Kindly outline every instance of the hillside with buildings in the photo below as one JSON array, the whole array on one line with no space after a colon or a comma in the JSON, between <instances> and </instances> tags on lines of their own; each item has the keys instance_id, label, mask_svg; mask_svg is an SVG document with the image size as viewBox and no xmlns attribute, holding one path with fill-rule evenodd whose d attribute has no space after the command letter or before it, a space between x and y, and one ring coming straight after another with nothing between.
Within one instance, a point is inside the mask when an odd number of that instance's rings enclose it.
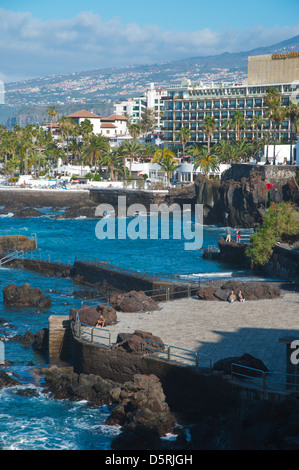
<instances>
[{"instance_id":1,"label":"hillside with buildings","mask_svg":"<svg viewBox=\"0 0 299 470\"><path fill-rule=\"evenodd\" d=\"M183 79L187 78L193 83L227 82L234 83L241 83L247 78L247 65L249 56L285 51L299 50L299 35L288 40L274 45L245 52L233 53L226 53L214 56L198 57L164 63L131 66L120 68L114 68L81 72L64 75L55 75L14 83L5 83L5 104L0 105L0 123L10 128L17 124L21 125L41 123L48 119L46 111L50 105L54 105L59 111L59 116L66 115L82 108L97 114L108 116L112 113L114 103L138 96L142 96L150 83L155 83L160 89L165 89L172 85L180 84Z\"/></svg>"}]
</instances>

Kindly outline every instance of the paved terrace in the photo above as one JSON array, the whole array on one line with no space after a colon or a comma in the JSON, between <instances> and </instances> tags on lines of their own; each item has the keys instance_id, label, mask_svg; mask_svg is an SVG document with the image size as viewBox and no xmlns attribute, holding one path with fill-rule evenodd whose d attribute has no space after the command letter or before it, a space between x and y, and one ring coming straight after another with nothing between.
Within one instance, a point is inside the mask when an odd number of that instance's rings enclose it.
<instances>
[{"instance_id":1,"label":"paved terrace","mask_svg":"<svg viewBox=\"0 0 299 470\"><path fill-rule=\"evenodd\" d=\"M283 291L281 298L273 300L248 301L231 304L225 302L201 301L195 297L175 300L167 302L160 302L158 311L138 313L117 313L118 323L109 327L112 343L116 341L118 332L130 333L139 330L150 332L154 335L159 336L165 344L176 346L211 356L214 363L220 359L233 356L237 356L248 353L262 360L270 371L285 372L285 345L278 340L287 336L296 336L299 340L299 293Z\"/></svg>"}]
</instances>

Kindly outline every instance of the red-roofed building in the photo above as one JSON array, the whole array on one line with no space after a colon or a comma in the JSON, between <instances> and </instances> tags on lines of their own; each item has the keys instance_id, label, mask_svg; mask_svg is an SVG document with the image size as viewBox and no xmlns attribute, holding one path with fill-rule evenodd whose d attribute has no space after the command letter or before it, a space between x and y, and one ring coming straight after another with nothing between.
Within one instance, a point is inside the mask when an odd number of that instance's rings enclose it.
<instances>
[{"instance_id":1,"label":"red-roofed building","mask_svg":"<svg viewBox=\"0 0 299 470\"><path fill-rule=\"evenodd\" d=\"M68 118L72 118L76 123L80 125L85 119L89 120L93 126L93 134L97 134L101 133L101 121L102 117L91 112L85 110L81 110L73 113L67 116Z\"/></svg>"}]
</instances>

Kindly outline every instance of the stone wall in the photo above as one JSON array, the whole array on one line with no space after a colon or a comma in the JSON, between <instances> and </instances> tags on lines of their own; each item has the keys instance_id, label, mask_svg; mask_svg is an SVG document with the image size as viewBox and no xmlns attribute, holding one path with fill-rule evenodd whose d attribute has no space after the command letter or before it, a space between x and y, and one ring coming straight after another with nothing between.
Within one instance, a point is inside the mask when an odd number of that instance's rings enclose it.
<instances>
[{"instance_id":1,"label":"stone wall","mask_svg":"<svg viewBox=\"0 0 299 470\"><path fill-rule=\"evenodd\" d=\"M99 375L103 378L122 383L132 379L135 374L154 374L160 379L167 402L171 408L186 415L195 413L199 415L206 413L213 415L235 409L239 402L239 394L236 390L232 390L231 385L219 375L211 375L203 370L199 371L148 357L126 352L119 349L111 350L73 338L73 362L74 372Z\"/></svg>"}]
</instances>

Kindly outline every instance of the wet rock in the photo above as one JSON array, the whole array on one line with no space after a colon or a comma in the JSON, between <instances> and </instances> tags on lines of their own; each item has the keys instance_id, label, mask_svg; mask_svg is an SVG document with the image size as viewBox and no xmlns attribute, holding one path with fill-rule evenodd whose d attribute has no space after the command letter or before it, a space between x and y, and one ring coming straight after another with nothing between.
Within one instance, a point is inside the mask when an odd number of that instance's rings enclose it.
<instances>
[{"instance_id":1,"label":"wet rock","mask_svg":"<svg viewBox=\"0 0 299 470\"><path fill-rule=\"evenodd\" d=\"M119 384L115 383L110 380L104 380L99 376L91 374L78 374L73 372L72 368L60 368L53 366L48 369L44 369L43 371L45 375L45 387L43 391L46 393L51 393L52 396L57 399L70 399L74 401L86 400L97 405L109 404L113 401L110 393L112 389L116 388Z\"/></svg>"},{"instance_id":2,"label":"wet rock","mask_svg":"<svg viewBox=\"0 0 299 470\"><path fill-rule=\"evenodd\" d=\"M5 372L4 371L0 371L0 389L7 387L10 387L15 386L20 384L20 382Z\"/></svg>"},{"instance_id":3,"label":"wet rock","mask_svg":"<svg viewBox=\"0 0 299 470\"><path fill-rule=\"evenodd\" d=\"M15 284L11 284L3 288L3 301L5 305L14 306L30 306L42 308L47 308L51 306L51 300L50 296L45 296L39 287L33 288L26 282L23 286L16 286Z\"/></svg>"},{"instance_id":4,"label":"wet rock","mask_svg":"<svg viewBox=\"0 0 299 470\"><path fill-rule=\"evenodd\" d=\"M127 293L112 295L110 299L111 304L117 311L128 312L153 311L158 309L158 305L153 299L149 297L142 291L136 292L138 291L131 291Z\"/></svg>"},{"instance_id":5,"label":"wet rock","mask_svg":"<svg viewBox=\"0 0 299 470\"><path fill-rule=\"evenodd\" d=\"M111 395L116 405L112 410L112 414L107 423L113 425L117 424L123 426L127 432L132 432L139 425L156 433L160 436L164 436L167 433L172 431L175 421L165 400L165 396L159 379L154 375L148 375L136 374L131 381L127 382L121 386L112 390Z\"/></svg>"}]
</instances>

